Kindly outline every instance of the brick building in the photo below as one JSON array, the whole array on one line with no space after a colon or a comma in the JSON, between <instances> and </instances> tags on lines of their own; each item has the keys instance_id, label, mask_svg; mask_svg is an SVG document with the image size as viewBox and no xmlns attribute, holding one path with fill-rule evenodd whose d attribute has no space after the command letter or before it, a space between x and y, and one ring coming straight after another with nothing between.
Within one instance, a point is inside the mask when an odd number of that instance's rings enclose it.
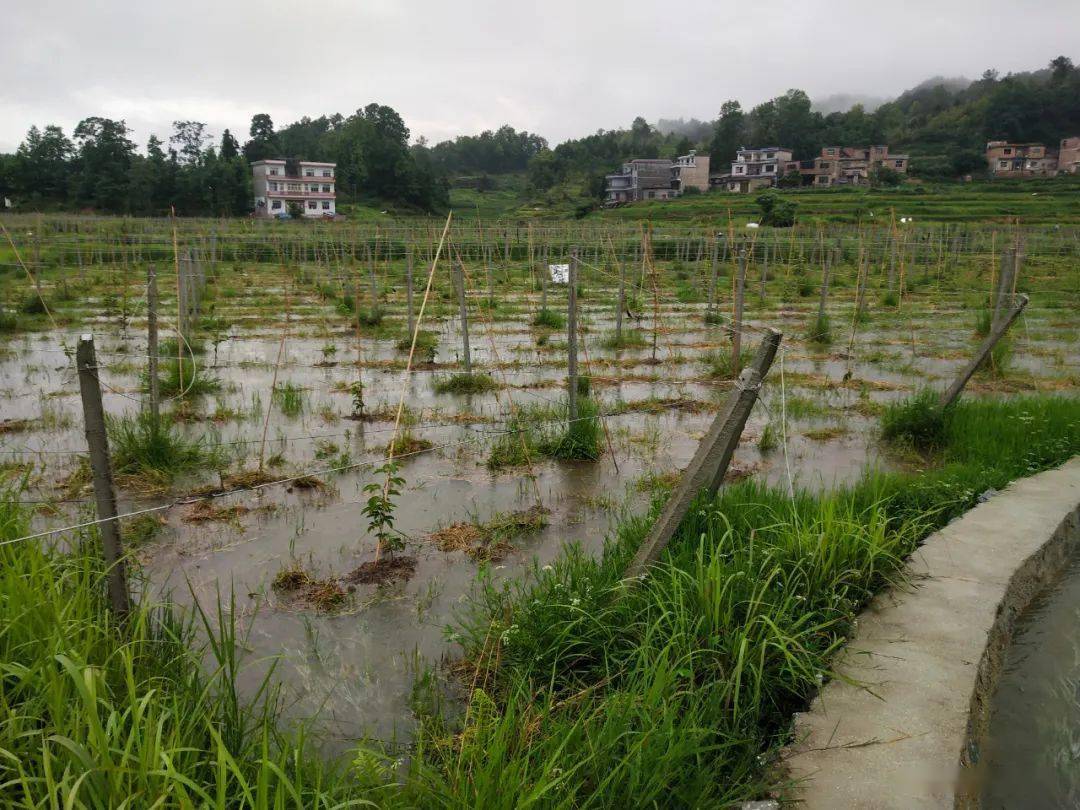
<instances>
[{"instance_id":1,"label":"brick building","mask_svg":"<svg viewBox=\"0 0 1080 810\"><path fill-rule=\"evenodd\" d=\"M812 178L811 183L816 186L849 185L868 184L875 169L886 168L906 176L910 157L905 154L890 154L888 145L873 145L865 147L853 147L831 146L823 147L820 155L814 158L812 168L806 169L800 168L800 173Z\"/></svg>"},{"instance_id":2,"label":"brick building","mask_svg":"<svg viewBox=\"0 0 1080 810\"><path fill-rule=\"evenodd\" d=\"M688 154L677 158L673 161L668 159L633 159L623 164L621 171L606 176L605 201L610 205L653 199L667 199L679 196L690 187L704 191L708 189L709 179L709 157L697 155L693 149Z\"/></svg>"},{"instance_id":3,"label":"brick building","mask_svg":"<svg viewBox=\"0 0 1080 810\"><path fill-rule=\"evenodd\" d=\"M1013 143L1005 141L989 141L986 148L986 157L989 171L994 178L1048 177L1057 174L1058 162L1057 156L1040 143Z\"/></svg>"}]
</instances>

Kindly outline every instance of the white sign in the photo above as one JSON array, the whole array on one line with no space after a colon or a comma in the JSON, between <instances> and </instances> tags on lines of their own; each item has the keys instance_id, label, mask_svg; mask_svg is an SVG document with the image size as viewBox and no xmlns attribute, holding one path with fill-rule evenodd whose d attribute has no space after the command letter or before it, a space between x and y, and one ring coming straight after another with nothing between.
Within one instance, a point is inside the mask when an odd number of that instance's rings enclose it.
<instances>
[{"instance_id":1,"label":"white sign","mask_svg":"<svg viewBox=\"0 0 1080 810\"><path fill-rule=\"evenodd\" d=\"M568 284L569 278L569 264L549 264L549 271L552 282L558 284Z\"/></svg>"}]
</instances>

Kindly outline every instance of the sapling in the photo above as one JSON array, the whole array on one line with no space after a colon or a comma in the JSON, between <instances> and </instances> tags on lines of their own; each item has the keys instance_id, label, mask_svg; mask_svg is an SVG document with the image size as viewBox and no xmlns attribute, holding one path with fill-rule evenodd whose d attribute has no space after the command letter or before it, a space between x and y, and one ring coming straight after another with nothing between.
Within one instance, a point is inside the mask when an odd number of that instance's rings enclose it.
<instances>
[{"instance_id":1,"label":"sapling","mask_svg":"<svg viewBox=\"0 0 1080 810\"><path fill-rule=\"evenodd\" d=\"M365 409L364 392L364 386L361 380L357 380L350 384L349 389L352 400L352 415L357 418L363 418Z\"/></svg>"},{"instance_id":2,"label":"sapling","mask_svg":"<svg viewBox=\"0 0 1080 810\"><path fill-rule=\"evenodd\" d=\"M374 481L364 486L363 491L371 494L361 512L368 518L368 531L377 538L376 560L385 548L392 556L393 552L404 548L404 543L400 535L393 530L396 506L392 499L400 495L400 489L404 484L404 479L397 475L399 467L395 462L389 461L375 470L376 475L386 475L384 483Z\"/></svg>"}]
</instances>

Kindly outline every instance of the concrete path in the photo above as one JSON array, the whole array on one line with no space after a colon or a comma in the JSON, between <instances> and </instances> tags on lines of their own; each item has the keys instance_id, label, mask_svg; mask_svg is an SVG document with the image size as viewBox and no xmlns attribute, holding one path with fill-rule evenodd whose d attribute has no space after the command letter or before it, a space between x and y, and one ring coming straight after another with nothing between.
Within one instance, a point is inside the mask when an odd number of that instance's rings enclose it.
<instances>
[{"instance_id":1,"label":"concrete path","mask_svg":"<svg viewBox=\"0 0 1080 810\"><path fill-rule=\"evenodd\" d=\"M858 632L842 655L836 672L860 685L836 679L827 684L808 712L797 717L796 740L785 758L792 778L799 781L788 798L811 810L965 807L964 789L957 799L958 769L963 785L972 785L977 768L959 768L961 757L977 761L978 739L985 727L988 702L1015 617L1053 574L1062 568L1073 544L1080 543L1080 460L1078 456L1063 466L1017 482L929 538L910 561L911 589L880 594L860 617Z\"/></svg>"}]
</instances>

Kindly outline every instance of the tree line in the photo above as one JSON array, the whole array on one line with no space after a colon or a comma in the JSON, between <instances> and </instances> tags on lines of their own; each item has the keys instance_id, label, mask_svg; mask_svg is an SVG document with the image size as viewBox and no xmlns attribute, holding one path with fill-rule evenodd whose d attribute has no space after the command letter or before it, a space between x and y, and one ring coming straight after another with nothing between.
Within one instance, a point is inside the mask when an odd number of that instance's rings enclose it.
<instances>
[{"instance_id":1,"label":"tree line","mask_svg":"<svg viewBox=\"0 0 1080 810\"><path fill-rule=\"evenodd\" d=\"M986 170L984 151L987 140L1034 141L1055 147L1061 138L1080 134L1080 71L1068 57L1060 56L1042 70L1001 76L989 69L975 82L952 82L943 79L931 80L870 111L857 103L845 112L818 113L806 92L796 89L745 110L738 100L725 101L711 127L695 120L678 127L667 121L657 128L638 116L629 129L603 131L541 151L528 164L528 183L533 194L575 193L587 199L602 195L605 174L615 171L628 158L673 158L694 148L710 156L712 172L726 171L740 147L773 145L793 148L794 159L811 160L826 145L889 144L892 151L912 154L911 173L934 181Z\"/></svg>"},{"instance_id":2,"label":"tree line","mask_svg":"<svg viewBox=\"0 0 1080 810\"><path fill-rule=\"evenodd\" d=\"M201 121L175 121L167 144L152 134L141 154L125 121L93 116L78 123L69 139L59 126L32 127L14 154L0 155L0 194L27 209L88 209L111 214L160 215L170 211L189 216L240 216L252 212L253 202L250 162L270 157L336 162L338 202L386 201L429 213L448 207L448 182L424 144L409 146L409 130L397 112L386 105L370 104L349 116L335 115L304 119L276 131L269 114L253 115L247 140L242 146L227 128L215 142Z\"/></svg>"}]
</instances>

